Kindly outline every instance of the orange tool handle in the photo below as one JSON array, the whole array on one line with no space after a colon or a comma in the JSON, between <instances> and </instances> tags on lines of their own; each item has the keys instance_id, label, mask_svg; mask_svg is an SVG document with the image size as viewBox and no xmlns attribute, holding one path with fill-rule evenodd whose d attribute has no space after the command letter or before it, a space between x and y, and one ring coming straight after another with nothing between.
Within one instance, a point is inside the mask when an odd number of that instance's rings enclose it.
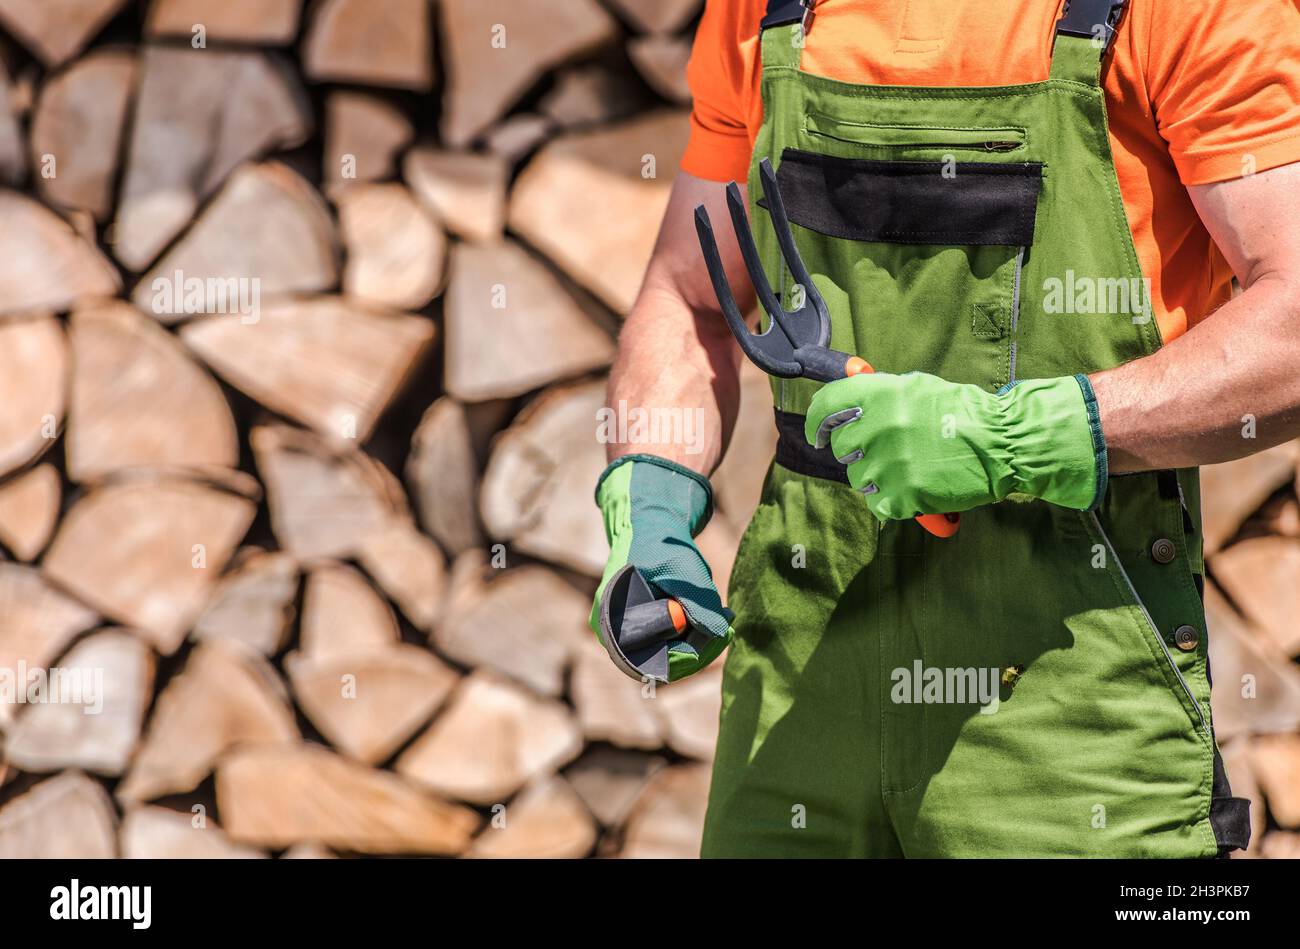
<instances>
[{"instance_id":1,"label":"orange tool handle","mask_svg":"<svg viewBox=\"0 0 1300 949\"><path fill-rule=\"evenodd\" d=\"M960 527L960 514L927 514L916 516L915 520L928 532L934 536L941 538L946 538L954 536ZM845 367L845 376L850 377L855 375L871 373L875 371L869 363L857 356L851 356L848 360Z\"/></svg>"}]
</instances>

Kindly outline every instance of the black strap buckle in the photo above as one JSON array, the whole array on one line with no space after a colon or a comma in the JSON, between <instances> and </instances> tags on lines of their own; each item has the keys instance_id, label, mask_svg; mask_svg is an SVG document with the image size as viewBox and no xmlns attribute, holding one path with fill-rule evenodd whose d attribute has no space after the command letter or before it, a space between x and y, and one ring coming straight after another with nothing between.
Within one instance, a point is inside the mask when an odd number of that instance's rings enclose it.
<instances>
[{"instance_id":1,"label":"black strap buckle","mask_svg":"<svg viewBox=\"0 0 1300 949\"><path fill-rule=\"evenodd\" d=\"M1102 39L1101 51L1104 56L1114 42L1119 21L1129 0L1066 0L1066 5L1056 31L1058 35L1063 34L1096 41Z\"/></svg>"},{"instance_id":2,"label":"black strap buckle","mask_svg":"<svg viewBox=\"0 0 1300 949\"><path fill-rule=\"evenodd\" d=\"M804 23L806 34L807 24L804 19L810 16L810 10L803 0L768 0L766 12L760 26L760 32L776 27L796 23Z\"/></svg>"}]
</instances>

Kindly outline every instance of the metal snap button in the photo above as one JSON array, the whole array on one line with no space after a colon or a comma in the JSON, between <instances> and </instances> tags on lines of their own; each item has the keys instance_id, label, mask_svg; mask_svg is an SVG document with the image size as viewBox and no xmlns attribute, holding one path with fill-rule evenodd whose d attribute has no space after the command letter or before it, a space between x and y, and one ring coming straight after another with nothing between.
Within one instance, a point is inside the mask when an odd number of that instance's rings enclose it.
<instances>
[{"instance_id":1,"label":"metal snap button","mask_svg":"<svg viewBox=\"0 0 1300 949\"><path fill-rule=\"evenodd\" d=\"M1167 564L1173 561L1177 554L1177 549L1175 544L1170 540L1166 538L1160 538L1153 543L1151 549L1151 556L1158 563L1163 564Z\"/></svg>"},{"instance_id":2,"label":"metal snap button","mask_svg":"<svg viewBox=\"0 0 1300 949\"><path fill-rule=\"evenodd\" d=\"M1174 643L1177 648L1185 652L1195 651L1199 643L1199 632L1193 627L1188 625L1184 625L1177 628L1174 633Z\"/></svg>"}]
</instances>

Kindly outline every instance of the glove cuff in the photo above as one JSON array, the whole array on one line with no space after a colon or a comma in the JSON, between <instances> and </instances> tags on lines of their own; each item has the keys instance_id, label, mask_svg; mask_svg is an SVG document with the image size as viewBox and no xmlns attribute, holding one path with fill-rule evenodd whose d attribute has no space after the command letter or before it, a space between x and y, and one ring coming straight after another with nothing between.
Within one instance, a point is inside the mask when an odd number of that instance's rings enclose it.
<instances>
[{"instance_id":1,"label":"glove cuff","mask_svg":"<svg viewBox=\"0 0 1300 949\"><path fill-rule=\"evenodd\" d=\"M1019 491L1055 504L1077 510L1092 510L1099 506L1106 490L1108 473L1107 455L1096 397L1086 375L1045 380L1032 380L1019 383L1006 392L1011 441L1015 448L1012 463Z\"/></svg>"},{"instance_id":2,"label":"glove cuff","mask_svg":"<svg viewBox=\"0 0 1300 949\"><path fill-rule=\"evenodd\" d=\"M687 526L691 537L698 536L713 515L713 494L710 482L704 475L662 457L648 454L631 454L620 457L609 464L598 479L595 491L596 503L606 515L607 533L612 533L610 515L615 508L626 509L630 517L633 494L638 509L670 518L678 515Z\"/></svg>"}]
</instances>

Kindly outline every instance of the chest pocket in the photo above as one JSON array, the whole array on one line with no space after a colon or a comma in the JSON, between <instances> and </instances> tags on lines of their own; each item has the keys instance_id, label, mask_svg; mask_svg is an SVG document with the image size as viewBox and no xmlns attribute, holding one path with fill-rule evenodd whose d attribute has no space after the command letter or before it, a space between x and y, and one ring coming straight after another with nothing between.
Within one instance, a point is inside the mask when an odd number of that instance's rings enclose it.
<instances>
[{"instance_id":1,"label":"chest pocket","mask_svg":"<svg viewBox=\"0 0 1300 949\"><path fill-rule=\"evenodd\" d=\"M804 258L820 262L827 286L819 285L833 313L832 345L861 355L882 371L922 371L995 390L1016 379L1016 339L1021 307L1021 277L1032 246L1044 165L1013 159L1024 146L1024 130L928 128L849 124L809 115L807 133L843 155L786 148L776 176ZM994 153L1012 160L988 161Z\"/></svg>"}]
</instances>

